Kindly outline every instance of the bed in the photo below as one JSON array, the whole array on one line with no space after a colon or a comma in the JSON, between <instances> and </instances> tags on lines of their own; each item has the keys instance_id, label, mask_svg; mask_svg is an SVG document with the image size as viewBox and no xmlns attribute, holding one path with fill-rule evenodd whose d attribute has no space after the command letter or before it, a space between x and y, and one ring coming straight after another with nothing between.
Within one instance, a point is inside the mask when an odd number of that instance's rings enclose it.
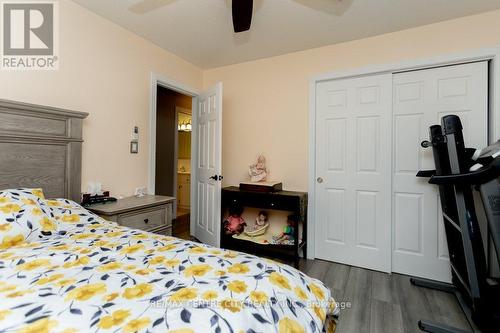
<instances>
[{"instance_id":1,"label":"bed","mask_svg":"<svg viewBox=\"0 0 500 333\"><path fill-rule=\"evenodd\" d=\"M69 199L45 199L59 197L76 199L80 175L79 163L68 158L81 159L81 122L85 114L0 100L0 148L11 153L0 152L0 188L12 188L0 192L0 332L196 332L334 332L338 308L329 290L322 283L289 266L243 253L223 250L201 244L123 227L94 215ZM26 129L21 133L16 127L24 126L25 117L47 118L66 124L59 133L33 133ZM32 152L51 145L62 147L50 158ZM51 160L65 160L58 178L50 166ZM8 130L1 124L5 114L9 114L10 124Z\"/></svg>"}]
</instances>

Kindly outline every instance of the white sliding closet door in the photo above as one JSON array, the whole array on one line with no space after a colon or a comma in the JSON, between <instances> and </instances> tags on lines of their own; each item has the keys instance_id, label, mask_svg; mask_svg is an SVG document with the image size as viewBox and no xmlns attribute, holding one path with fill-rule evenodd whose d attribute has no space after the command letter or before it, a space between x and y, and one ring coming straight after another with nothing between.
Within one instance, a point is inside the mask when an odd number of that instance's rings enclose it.
<instances>
[{"instance_id":1,"label":"white sliding closet door","mask_svg":"<svg viewBox=\"0 0 500 333\"><path fill-rule=\"evenodd\" d=\"M323 259L387 272L391 271L391 118L392 96L392 74L379 75L329 81L316 84L316 175L317 179L315 195L316 205L316 257Z\"/></svg>"},{"instance_id":2,"label":"white sliding closet door","mask_svg":"<svg viewBox=\"0 0 500 333\"><path fill-rule=\"evenodd\" d=\"M438 191L436 187L427 183L427 179L414 177L418 170L434 169L432 149L422 149L419 142L428 139L429 126L440 123L443 116L449 114L456 114L461 118L464 129L465 146L476 147L487 146L488 74L488 62L473 63L400 73L394 75L393 132L393 239L392 271L442 281L450 281L450 267Z\"/></svg>"}]
</instances>

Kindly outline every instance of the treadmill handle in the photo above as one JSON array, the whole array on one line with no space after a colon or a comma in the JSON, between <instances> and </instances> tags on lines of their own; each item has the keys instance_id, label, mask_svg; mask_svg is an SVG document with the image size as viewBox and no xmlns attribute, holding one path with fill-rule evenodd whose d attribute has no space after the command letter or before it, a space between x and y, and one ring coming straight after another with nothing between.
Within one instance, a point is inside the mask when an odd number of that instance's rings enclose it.
<instances>
[{"instance_id":1,"label":"treadmill handle","mask_svg":"<svg viewBox=\"0 0 500 333\"><path fill-rule=\"evenodd\" d=\"M420 170L416 175L416 177L421 177L428 178L434 176L436 174L436 170Z\"/></svg>"},{"instance_id":2,"label":"treadmill handle","mask_svg":"<svg viewBox=\"0 0 500 333\"><path fill-rule=\"evenodd\" d=\"M487 166L477 171L470 172L461 174L443 175L434 175L430 178L429 183L439 185L474 185L487 183L487 182L500 176L500 158L498 158L493 161Z\"/></svg>"}]
</instances>

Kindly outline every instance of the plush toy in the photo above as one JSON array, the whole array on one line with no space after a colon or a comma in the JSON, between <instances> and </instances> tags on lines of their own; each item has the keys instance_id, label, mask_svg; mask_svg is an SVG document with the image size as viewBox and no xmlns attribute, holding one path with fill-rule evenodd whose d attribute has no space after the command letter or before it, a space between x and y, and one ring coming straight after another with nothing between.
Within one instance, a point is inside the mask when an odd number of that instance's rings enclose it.
<instances>
[{"instance_id":1,"label":"plush toy","mask_svg":"<svg viewBox=\"0 0 500 333\"><path fill-rule=\"evenodd\" d=\"M229 207L229 215L223 223L223 227L226 235L241 234L244 230L246 223L244 219L242 218L243 208L240 204L234 204Z\"/></svg>"},{"instance_id":2,"label":"plush toy","mask_svg":"<svg viewBox=\"0 0 500 333\"><path fill-rule=\"evenodd\" d=\"M297 223L298 223L300 218L296 215L289 215L287 219L287 225L283 228L283 232L281 234L273 236L272 238L272 242L273 244L277 244L294 245L295 243L295 230Z\"/></svg>"}]
</instances>

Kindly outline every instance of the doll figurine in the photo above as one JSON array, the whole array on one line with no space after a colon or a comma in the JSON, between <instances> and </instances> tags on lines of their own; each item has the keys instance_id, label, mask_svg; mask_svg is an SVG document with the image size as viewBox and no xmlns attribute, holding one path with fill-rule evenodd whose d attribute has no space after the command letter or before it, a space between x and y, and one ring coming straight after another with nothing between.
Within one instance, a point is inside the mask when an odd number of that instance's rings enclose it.
<instances>
[{"instance_id":1,"label":"doll figurine","mask_svg":"<svg viewBox=\"0 0 500 333\"><path fill-rule=\"evenodd\" d=\"M265 211L260 211L255 221L255 223L253 227L253 230L257 230L260 229L266 225L268 220L268 213Z\"/></svg>"},{"instance_id":2,"label":"doll figurine","mask_svg":"<svg viewBox=\"0 0 500 333\"><path fill-rule=\"evenodd\" d=\"M243 232L246 225L245 221L241 216L243 212L243 207L237 204L234 204L229 209L229 216L224 220L223 226L226 235L239 234Z\"/></svg>"},{"instance_id":3,"label":"doll figurine","mask_svg":"<svg viewBox=\"0 0 500 333\"><path fill-rule=\"evenodd\" d=\"M267 176L266 161L265 157L263 155L259 155L257 162L249 167L249 173L252 182L256 182L265 181Z\"/></svg>"},{"instance_id":4,"label":"doll figurine","mask_svg":"<svg viewBox=\"0 0 500 333\"><path fill-rule=\"evenodd\" d=\"M283 232L281 234L273 236L272 240L274 244L280 244L293 245L295 242L295 229L299 219L297 215L289 215L287 219L287 225L283 228Z\"/></svg>"}]
</instances>

